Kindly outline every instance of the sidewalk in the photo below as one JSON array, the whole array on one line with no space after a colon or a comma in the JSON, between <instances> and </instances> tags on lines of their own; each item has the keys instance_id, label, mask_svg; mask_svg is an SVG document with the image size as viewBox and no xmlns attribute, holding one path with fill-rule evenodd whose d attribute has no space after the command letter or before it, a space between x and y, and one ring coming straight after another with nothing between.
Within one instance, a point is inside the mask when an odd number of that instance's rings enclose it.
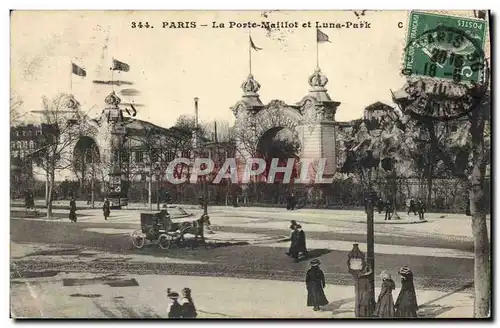
<instances>
[{"instance_id":1,"label":"sidewalk","mask_svg":"<svg viewBox=\"0 0 500 328\"><path fill-rule=\"evenodd\" d=\"M193 296L200 318L354 318L354 286L327 285L325 293L330 303L316 313L306 306L306 288L304 283L269 280L163 275L127 275L94 279L99 276L86 273L61 273L53 277L32 279L12 279L11 284L11 308L13 317L50 318L165 318L168 301L166 296L167 288L180 292L185 287L191 288ZM450 293L417 290L417 299L420 306L419 317L426 318L472 318L473 296L467 293ZM399 291L399 286L392 294L396 300ZM379 295L380 289L376 288L375 294Z\"/></svg>"}]
</instances>

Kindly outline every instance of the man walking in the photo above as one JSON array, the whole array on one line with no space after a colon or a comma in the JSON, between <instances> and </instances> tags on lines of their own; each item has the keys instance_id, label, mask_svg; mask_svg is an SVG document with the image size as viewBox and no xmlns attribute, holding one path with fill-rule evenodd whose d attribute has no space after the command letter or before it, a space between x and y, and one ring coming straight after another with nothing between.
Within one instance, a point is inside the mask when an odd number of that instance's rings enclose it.
<instances>
[{"instance_id":1,"label":"man walking","mask_svg":"<svg viewBox=\"0 0 500 328\"><path fill-rule=\"evenodd\" d=\"M424 219L424 215L426 211L425 205L423 201L420 199L419 198L416 205L419 216L419 219L423 221Z\"/></svg>"}]
</instances>

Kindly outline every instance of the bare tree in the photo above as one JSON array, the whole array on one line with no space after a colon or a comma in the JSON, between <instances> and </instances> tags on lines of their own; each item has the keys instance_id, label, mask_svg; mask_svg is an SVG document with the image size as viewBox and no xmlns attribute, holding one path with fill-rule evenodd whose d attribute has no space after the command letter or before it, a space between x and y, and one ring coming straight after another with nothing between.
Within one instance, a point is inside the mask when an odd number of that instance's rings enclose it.
<instances>
[{"instance_id":1,"label":"bare tree","mask_svg":"<svg viewBox=\"0 0 500 328\"><path fill-rule=\"evenodd\" d=\"M78 116L78 111L74 111L68 110L68 103L71 99L71 96L67 94L60 94L51 100L45 97L42 98L43 111L42 112L43 122L46 129L43 134L43 141L41 147L33 154L36 158L36 164L43 170L46 175L48 188L47 207L47 217L50 217L52 213L52 206L54 185L56 173L69 168L72 164L73 146L82 134L83 136L89 127L84 119Z\"/></svg>"},{"instance_id":2,"label":"bare tree","mask_svg":"<svg viewBox=\"0 0 500 328\"><path fill-rule=\"evenodd\" d=\"M13 126L19 124L21 120L27 114L20 111L23 104L23 101L18 95L14 94L10 96L10 125Z\"/></svg>"}]
</instances>

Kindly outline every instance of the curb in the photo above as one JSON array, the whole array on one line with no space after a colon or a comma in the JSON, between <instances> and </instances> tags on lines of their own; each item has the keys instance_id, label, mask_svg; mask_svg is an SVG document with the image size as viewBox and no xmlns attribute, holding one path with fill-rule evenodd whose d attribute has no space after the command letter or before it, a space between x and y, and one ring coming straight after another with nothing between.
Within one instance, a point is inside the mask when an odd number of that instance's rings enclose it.
<instances>
[{"instance_id":1,"label":"curb","mask_svg":"<svg viewBox=\"0 0 500 328\"><path fill-rule=\"evenodd\" d=\"M388 220L393 222L378 221L374 221L374 224L391 225L396 225L415 224L419 224L429 222L428 220L409 221L403 220ZM357 221L357 223L364 223L368 222L365 220L361 220L363 221Z\"/></svg>"},{"instance_id":2,"label":"curb","mask_svg":"<svg viewBox=\"0 0 500 328\"><path fill-rule=\"evenodd\" d=\"M272 243L276 243L288 241L291 238L287 237L279 237L279 239L272 238L261 240L247 240L241 239L243 240L226 239L206 238L207 241L221 242L236 243L247 243L251 245L259 244Z\"/></svg>"}]
</instances>

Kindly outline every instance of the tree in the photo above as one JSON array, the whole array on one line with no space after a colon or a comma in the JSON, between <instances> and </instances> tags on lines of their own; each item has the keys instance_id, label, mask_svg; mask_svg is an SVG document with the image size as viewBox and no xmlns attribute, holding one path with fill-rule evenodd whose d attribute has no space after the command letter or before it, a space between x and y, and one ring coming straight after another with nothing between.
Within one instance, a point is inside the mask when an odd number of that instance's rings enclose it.
<instances>
[{"instance_id":1,"label":"tree","mask_svg":"<svg viewBox=\"0 0 500 328\"><path fill-rule=\"evenodd\" d=\"M47 217L51 217L52 209L53 193L56 173L69 168L72 164L73 147L78 139L88 131L89 127L84 118L80 116L78 110L69 110L69 103L73 99L71 95L62 93L50 100L46 97L41 98L43 107L42 114L42 131L43 141L40 148L36 150L34 154L36 163L44 172L47 178L48 193L47 202Z\"/></svg>"},{"instance_id":2,"label":"tree","mask_svg":"<svg viewBox=\"0 0 500 328\"><path fill-rule=\"evenodd\" d=\"M20 123L21 119L27 114L25 113L21 113L21 111L20 110L23 104L23 100L17 95L13 93L10 97L10 126L14 126Z\"/></svg>"}]
</instances>

